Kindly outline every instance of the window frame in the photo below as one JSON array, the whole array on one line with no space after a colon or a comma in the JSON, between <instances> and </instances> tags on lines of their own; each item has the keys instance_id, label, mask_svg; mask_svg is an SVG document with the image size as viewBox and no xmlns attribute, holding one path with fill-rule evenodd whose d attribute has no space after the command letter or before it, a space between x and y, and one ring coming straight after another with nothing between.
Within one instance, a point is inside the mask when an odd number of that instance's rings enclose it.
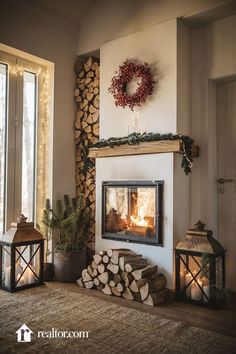
<instances>
[{"instance_id":1,"label":"window frame","mask_svg":"<svg viewBox=\"0 0 236 354\"><path fill-rule=\"evenodd\" d=\"M40 104L41 97L40 96L44 86L43 77L41 74L47 71L47 67L45 66L0 50L0 62L8 66L7 84L6 117L5 158L5 184L4 203L3 232L10 228L10 224L21 214L22 196L21 190L22 186L22 146L23 104L24 76L23 71L35 74L35 109L34 164L34 201L33 220L36 224L39 218L37 207L38 190L37 185L39 172L38 163L38 159L40 139L39 132L40 117L43 117L46 113L46 109L45 105Z\"/></svg>"}]
</instances>

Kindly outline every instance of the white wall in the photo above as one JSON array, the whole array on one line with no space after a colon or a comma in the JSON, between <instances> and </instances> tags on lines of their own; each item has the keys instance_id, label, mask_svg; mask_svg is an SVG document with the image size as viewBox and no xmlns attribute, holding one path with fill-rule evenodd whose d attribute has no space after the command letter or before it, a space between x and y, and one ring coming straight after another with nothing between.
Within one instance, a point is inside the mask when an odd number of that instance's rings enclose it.
<instances>
[{"instance_id":1,"label":"white wall","mask_svg":"<svg viewBox=\"0 0 236 354\"><path fill-rule=\"evenodd\" d=\"M181 65L177 65L177 54L181 59L188 50L188 28L177 20L173 20L107 43L103 45L100 50L101 59L100 114L100 133L102 138L127 135L132 115L131 110L115 106L113 96L107 92L113 76L118 67L126 58L130 58L148 62L158 71L156 90L152 96L139 110L142 127L146 131L166 133L171 132L176 134L178 126L183 128L183 132L187 134L189 127L189 112L188 87L186 83L189 77L185 73L189 67L187 58ZM189 222L188 205L189 199L189 181L180 167L182 157L171 154L166 154L109 158L97 159L96 164L96 243L96 251L110 247L127 247L127 243L118 241L101 239L101 187L102 181L113 180L164 180L164 233L163 238L165 244L161 247L129 243L130 248L148 258L151 263L157 264L167 277L169 287L174 288L173 269L174 265L173 249L178 239L183 237ZM177 104L177 66L183 79L185 78L185 86L178 98L180 104ZM183 33L182 44L177 52L177 29ZM178 124L177 107L180 120ZM174 171L178 168L178 174ZM180 202L183 207L179 208ZM175 197L180 199L174 201ZM177 207L175 211L174 203Z\"/></svg>"},{"instance_id":2,"label":"white wall","mask_svg":"<svg viewBox=\"0 0 236 354\"><path fill-rule=\"evenodd\" d=\"M176 118L176 36L176 20L174 20L133 34L105 44L101 47L100 52L101 77L100 108L100 138L127 135L128 131L128 126L132 120L132 114L130 109L115 106L113 96L107 92L115 72L125 59L136 59L142 61L146 61L151 64L154 70L158 72L156 76L157 84L151 99L139 109L140 113L140 117L144 130L152 132L156 129L160 132L175 132L177 127Z\"/></svg>"},{"instance_id":3,"label":"white wall","mask_svg":"<svg viewBox=\"0 0 236 354\"><path fill-rule=\"evenodd\" d=\"M159 1L147 0L121 0L117 1L105 0L97 0L86 15L80 25L77 50L78 54L83 54L97 49L107 42L147 28L175 18L187 18L194 21L205 21L211 17L210 11L213 10L215 16L221 16L235 9L234 5L232 0L163 0Z\"/></svg>"},{"instance_id":4,"label":"white wall","mask_svg":"<svg viewBox=\"0 0 236 354\"><path fill-rule=\"evenodd\" d=\"M77 28L63 22L61 18L53 17L51 14L41 10L35 2L22 2L15 0L8 0L1 3L0 20L0 43L10 46L50 61L55 64L54 116L53 157L53 193L55 198L67 193L75 194L74 149L73 123L75 109L73 101L73 92L75 81L73 67L76 55Z\"/></svg>"},{"instance_id":5,"label":"white wall","mask_svg":"<svg viewBox=\"0 0 236 354\"><path fill-rule=\"evenodd\" d=\"M215 84L216 80L222 80L236 75L236 48L235 44L236 28L236 15L200 27L192 29L191 34L191 120L191 134L200 146L200 158L195 160L193 171L191 178L191 224L200 219L206 223L209 228L213 229L215 235L217 238L217 201L216 166L217 160L216 137L216 116L215 111L216 107L215 94Z\"/></svg>"}]
</instances>

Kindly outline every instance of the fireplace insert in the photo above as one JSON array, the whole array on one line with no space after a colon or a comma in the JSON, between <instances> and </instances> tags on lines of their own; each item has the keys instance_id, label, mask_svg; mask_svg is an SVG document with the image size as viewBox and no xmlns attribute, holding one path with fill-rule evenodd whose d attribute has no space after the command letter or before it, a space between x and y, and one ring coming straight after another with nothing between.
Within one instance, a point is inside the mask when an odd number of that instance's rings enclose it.
<instances>
[{"instance_id":1,"label":"fireplace insert","mask_svg":"<svg viewBox=\"0 0 236 354\"><path fill-rule=\"evenodd\" d=\"M162 246L162 231L163 208L163 181L106 181L102 183L102 238L131 242L148 244Z\"/></svg>"}]
</instances>

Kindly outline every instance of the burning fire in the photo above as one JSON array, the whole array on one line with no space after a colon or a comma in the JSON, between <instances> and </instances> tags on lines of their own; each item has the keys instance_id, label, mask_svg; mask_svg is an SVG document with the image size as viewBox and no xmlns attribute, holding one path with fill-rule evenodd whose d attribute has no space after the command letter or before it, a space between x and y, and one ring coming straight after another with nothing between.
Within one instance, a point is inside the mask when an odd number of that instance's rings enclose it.
<instances>
[{"instance_id":1,"label":"burning fire","mask_svg":"<svg viewBox=\"0 0 236 354\"><path fill-rule=\"evenodd\" d=\"M143 210L140 210L139 214L137 215L139 216L136 216L132 215L131 218L130 218L133 225L144 227L148 227L148 222L144 219L144 215Z\"/></svg>"}]
</instances>

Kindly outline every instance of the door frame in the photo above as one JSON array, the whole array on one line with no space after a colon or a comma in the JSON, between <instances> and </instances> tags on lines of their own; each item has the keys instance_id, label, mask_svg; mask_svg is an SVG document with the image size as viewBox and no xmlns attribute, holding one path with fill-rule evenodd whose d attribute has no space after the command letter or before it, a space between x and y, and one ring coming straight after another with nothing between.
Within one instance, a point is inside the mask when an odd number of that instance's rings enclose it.
<instances>
[{"instance_id":1,"label":"door frame","mask_svg":"<svg viewBox=\"0 0 236 354\"><path fill-rule=\"evenodd\" d=\"M212 226L213 233L216 239L218 238L218 209L217 192L216 194L217 186L217 163L218 165L217 156L217 111L216 88L218 83L229 81L236 80L236 65L228 67L219 70L215 69L208 72L208 105L206 115L207 113L208 127L208 174L207 178L208 196L208 200L209 202L207 212L207 220L208 224Z\"/></svg>"}]
</instances>

